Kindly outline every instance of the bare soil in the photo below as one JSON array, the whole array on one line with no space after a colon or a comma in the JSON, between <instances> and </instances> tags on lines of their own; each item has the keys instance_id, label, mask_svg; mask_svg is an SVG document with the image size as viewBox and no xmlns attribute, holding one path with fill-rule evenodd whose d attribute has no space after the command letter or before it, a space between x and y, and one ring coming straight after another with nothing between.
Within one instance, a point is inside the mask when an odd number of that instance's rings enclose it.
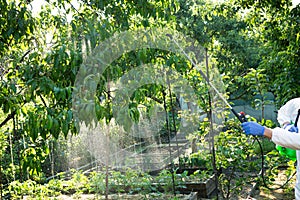
<instances>
[{"instance_id":1,"label":"bare soil","mask_svg":"<svg viewBox=\"0 0 300 200\"><path fill-rule=\"evenodd\" d=\"M284 189L272 190L262 186L258 188L255 191L253 197L249 197L245 199L260 200L293 200L295 199L294 194L294 187L296 179L296 176L294 176L288 183ZM284 171L282 171L275 180L274 183L278 185L270 188L277 188L284 184L286 181L287 180L285 174L284 176Z\"/></svg>"}]
</instances>

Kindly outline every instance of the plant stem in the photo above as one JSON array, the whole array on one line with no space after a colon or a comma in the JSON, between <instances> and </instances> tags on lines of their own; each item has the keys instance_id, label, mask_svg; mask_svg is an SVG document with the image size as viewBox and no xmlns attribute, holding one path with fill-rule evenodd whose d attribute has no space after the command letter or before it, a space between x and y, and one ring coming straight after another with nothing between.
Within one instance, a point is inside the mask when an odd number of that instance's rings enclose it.
<instances>
[{"instance_id":1,"label":"plant stem","mask_svg":"<svg viewBox=\"0 0 300 200\"><path fill-rule=\"evenodd\" d=\"M0 199L2 199L2 165L0 164ZM0 159L1 163L0 161L1 164L2 162L2 154Z\"/></svg>"}]
</instances>

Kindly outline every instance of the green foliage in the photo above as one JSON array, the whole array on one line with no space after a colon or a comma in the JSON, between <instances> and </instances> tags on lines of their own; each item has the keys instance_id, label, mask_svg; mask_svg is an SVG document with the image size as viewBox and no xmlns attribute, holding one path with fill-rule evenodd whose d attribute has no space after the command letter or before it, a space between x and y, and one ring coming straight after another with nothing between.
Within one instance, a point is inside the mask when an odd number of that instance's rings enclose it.
<instances>
[{"instance_id":1,"label":"green foliage","mask_svg":"<svg viewBox=\"0 0 300 200\"><path fill-rule=\"evenodd\" d=\"M165 192L172 192L173 190L173 181L172 172L171 172L168 170L162 170L156 178L158 184L162 187Z\"/></svg>"},{"instance_id":2,"label":"green foliage","mask_svg":"<svg viewBox=\"0 0 300 200\"><path fill-rule=\"evenodd\" d=\"M182 168L194 168L201 167L206 170L209 170L204 168L212 164L209 161L211 160L207 158L208 156L204 153L199 151L198 153L194 153L189 156L180 157L179 160L179 166ZM206 158L201 158L201 157L205 157Z\"/></svg>"},{"instance_id":3,"label":"green foliage","mask_svg":"<svg viewBox=\"0 0 300 200\"><path fill-rule=\"evenodd\" d=\"M178 29L195 38L210 51L210 54L216 59L219 70L226 75L224 80L228 91L233 99L238 98L243 98L248 99L247 86L244 81L244 77L247 73L249 69L264 70L265 77L262 79L269 84L264 86L264 90L273 93L276 99L276 105L280 106L290 99L299 96L298 82L299 71L297 67L299 63L298 48L299 42L299 5L291 8L291 1L242 1L238 0L234 1L226 1L217 5L213 6L200 0L190 0L188 1L180 1L180 9L177 17L178 25Z\"/></svg>"},{"instance_id":4,"label":"green foliage","mask_svg":"<svg viewBox=\"0 0 300 200\"><path fill-rule=\"evenodd\" d=\"M266 105L272 103L269 101L265 99L267 99L269 84L268 77L264 72L266 71L263 69L255 69L251 68L248 73L244 76L244 83L247 87L246 92L247 90L250 97L251 95L254 100L252 102L252 106L256 109L260 109L261 111L261 118L264 119L265 117L265 107Z\"/></svg>"},{"instance_id":5,"label":"green foliage","mask_svg":"<svg viewBox=\"0 0 300 200\"><path fill-rule=\"evenodd\" d=\"M15 181L11 183L10 184L8 190L9 188L9 194L11 195L12 199L19 199L25 196L27 196L37 198L44 198L46 197L55 195L54 191L51 190L47 187L39 184L34 181L30 180L28 180L22 183L18 182L20 181Z\"/></svg>"},{"instance_id":6,"label":"green foliage","mask_svg":"<svg viewBox=\"0 0 300 200\"><path fill-rule=\"evenodd\" d=\"M71 170L71 177L64 180L62 175L60 179L53 179L45 184L40 184L34 181L28 180L22 183L18 181L11 182L7 192L11 195L13 199L17 199L23 196L28 196L34 199L54 197L62 194L66 194L78 196L81 194L85 194L89 193L101 195L105 194L106 190L105 180L107 175L103 172L91 172L88 176L79 171ZM120 194L122 193L135 194L143 194L145 198L154 192L158 195L162 193L171 193L173 190L173 186L172 173L168 170L163 170L156 176L152 176L148 174L128 168L126 172L114 171L109 172L108 182L109 191ZM199 183L199 181L206 181L211 175L206 173L205 171L197 171L189 176L187 171L180 174L173 172L176 188L183 187L186 182L194 182Z\"/></svg>"},{"instance_id":7,"label":"green foliage","mask_svg":"<svg viewBox=\"0 0 300 200\"><path fill-rule=\"evenodd\" d=\"M276 103L279 107L292 98L299 96L299 89L297 84L299 73L297 66L299 62L298 50L299 44L298 40L299 24L299 4L291 9L291 1L271 1L267 0L263 1L241 1L237 0L235 3L250 10L249 14L245 19L249 26L249 30L255 38L263 44L259 47L262 53L258 68L264 69L267 76L267 79L270 85L266 89L274 94L276 98Z\"/></svg>"},{"instance_id":8,"label":"green foliage","mask_svg":"<svg viewBox=\"0 0 300 200\"><path fill-rule=\"evenodd\" d=\"M8 184L12 182L18 191L22 187L15 179L22 181L31 178L38 182L43 180L46 165L49 164L49 153L55 148L50 145L67 136L78 132L72 109L72 94L77 73L81 64L97 45L114 34L122 31L148 27L165 27L174 28L191 37L207 48L209 55L214 59L232 99L238 98L251 99L255 107L262 109L262 118L264 118L264 107L267 103L266 96L270 91L275 97L277 106L281 106L291 98L299 96L299 48L299 27L300 5L291 8L291 1L269 0L258 1L234 0L216 4L203 0L133 1L108 1L80 0L78 8L66 0L48 0L39 14L34 17L28 1L9 0L0 2L0 33L0 125L0 152L2 183ZM96 104L86 108L89 112L95 110L99 121L109 122L113 116L110 92L106 84L110 81L116 81L131 70L143 64L163 64L177 71L188 80L199 100L198 106L206 112L208 108L208 89L198 71L185 59L181 56L161 50L147 48L123 54L107 68L96 87ZM121 110L119 118L126 119L125 127L128 131L144 112L150 116L158 102L161 106L165 97L168 112L176 105L174 96L170 94L159 84L148 84L138 88L131 96L128 108ZM229 124L227 131L220 134L218 142L219 153L218 167L226 169L236 166L234 170L242 170L249 156L258 152L257 145L249 146L249 138L244 137L237 126ZM77 183L87 179L78 174L72 178L73 182L71 187L83 190ZM188 158L188 163L194 166L200 164L200 155L195 154ZM181 113L169 113L177 120L171 127L172 132L177 129ZM138 187L142 191L152 190L146 175L142 186ZM101 191L104 183L94 176L96 189L90 190ZM127 175L115 174L118 178L115 185L123 183ZM230 185L231 178L222 174L223 186ZM37 183L28 181L26 188L31 192ZM272 145L264 141L267 151L271 153ZM237 178L237 189L243 183ZM204 132L208 125L199 127ZM41 194L47 193L45 189L40 189ZM283 160L271 160L273 164ZM253 163L250 168L255 168L257 164ZM137 178L137 173L130 176ZM52 11L58 9L57 14ZM166 127L162 132L166 134ZM165 172L164 176L171 176ZM22 195L17 191L15 195Z\"/></svg>"},{"instance_id":9,"label":"green foliage","mask_svg":"<svg viewBox=\"0 0 300 200\"><path fill-rule=\"evenodd\" d=\"M7 127L2 127L4 128L0 128L0 159L1 161L5 153L5 151L8 145L8 139L7 141L8 135L8 134L5 129ZM0 111L0 116L5 116L1 110ZM0 120L3 120L3 117L0 117Z\"/></svg>"},{"instance_id":10,"label":"green foliage","mask_svg":"<svg viewBox=\"0 0 300 200\"><path fill-rule=\"evenodd\" d=\"M1 1L0 5L1 13L1 23L0 30L1 34L0 49L0 57L7 56L7 50L11 49L11 47L29 39L35 27L34 24L35 22L31 15L30 11L28 11L26 3L14 1Z\"/></svg>"},{"instance_id":11,"label":"green foliage","mask_svg":"<svg viewBox=\"0 0 300 200\"><path fill-rule=\"evenodd\" d=\"M2 23L0 29L2 33L0 47L2 52L1 56L0 107L7 115L7 119L1 119L4 126L11 118L16 120L18 132L23 136L24 145L16 138L14 143L21 156L18 162L23 169L23 173L40 174L42 168L41 164L46 160L48 152L48 139L58 139L62 133L66 138L69 133L77 133L72 112L72 92L77 72L85 56L89 54L101 41L109 37L115 32L141 27L158 26L174 20L171 16L178 8L177 2L168 1L162 2L141 2L137 3L132 1L122 3L118 1L98 3L85 1L77 1L81 5L78 10L68 1L47 1L38 16L33 17L28 2L22 3L13 0L8 2L4 1L0 3ZM128 70L126 64L128 58L138 65L142 62L149 62L147 55L154 54L153 50L134 52L124 55L125 59L114 65L107 73L115 80ZM99 120L106 119L110 120L112 115L111 105L107 104L95 106ZM137 104L133 102L130 111L130 117L136 121L139 115ZM143 103L143 93L135 93L134 98L139 103ZM105 88L100 87L96 95L108 97ZM52 14L54 9L60 10L57 14ZM67 14L72 14L72 20L68 19ZM154 91L150 96L157 96L154 87ZM8 131L12 132L12 128Z\"/></svg>"},{"instance_id":12,"label":"green foliage","mask_svg":"<svg viewBox=\"0 0 300 200\"><path fill-rule=\"evenodd\" d=\"M239 193L248 182L254 181L251 176L243 175L243 173L248 173L252 172L257 173L260 171L259 154L254 153L254 142L253 138L249 137L242 133L242 131L237 121L233 120L229 120L226 124L227 131L221 133L217 138L216 147L217 145L216 154L216 164L219 172L221 172L219 176L219 185L223 198L228 199Z\"/></svg>"},{"instance_id":13,"label":"green foliage","mask_svg":"<svg viewBox=\"0 0 300 200\"><path fill-rule=\"evenodd\" d=\"M104 194L105 192L106 187L105 180L105 175L104 173L100 173L92 172L89 176L90 184L89 193Z\"/></svg>"},{"instance_id":14,"label":"green foliage","mask_svg":"<svg viewBox=\"0 0 300 200\"><path fill-rule=\"evenodd\" d=\"M80 172L82 171L77 171L73 170L71 179L68 181L63 183L67 186L63 189L68 193L73 193L75 192L77 194L85 193L89 190L89 186L90 184L88 181L88 177Z\"/></svg>"},{"instance_id":15,"label":"green foliage","mask_svg":"<svg viewBox=\"0 0 300 200\"><path fill-rule=\"evenodd\" d=\"M238 122L234 120L229 120L226 124L227 131L221 133L217 138L216 147L217 145L216 154L216 162L219 174L219 180L220 188L223 198L228 199L232 198L243 190L246 185L252 182L258 182L263 187L271 188L278 187L275 180L281 171L285 173L281 177L282 181L287 181L295 171L294 161L289 161L286 157L279 155L279 152L275 148L275 144L266 139L255 138L247 136L243 133ZM265 125L271 128L275 127L275 124L269 120L262 120L261 124ZM264 170L264 181L260 175L258 178L254 178L251 174L258 174L262 169L263 164ZM264 163L262 164L262 155L264 159ZM249 117L249 120L254 120L253 118Z\"/></svg>"}]
</instances>

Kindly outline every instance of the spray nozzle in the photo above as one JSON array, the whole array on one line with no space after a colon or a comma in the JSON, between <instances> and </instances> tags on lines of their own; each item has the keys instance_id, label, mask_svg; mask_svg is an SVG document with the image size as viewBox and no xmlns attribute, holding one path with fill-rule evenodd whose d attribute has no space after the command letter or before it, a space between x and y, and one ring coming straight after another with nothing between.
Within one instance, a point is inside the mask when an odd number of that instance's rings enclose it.
<instances>
[{"instance_id":1,"label":"spray nozzle","mask_svg":"<svg viewBox=\"0 0 300 200\"><path fill-rule=\"evenodd\" d=\"M246 122L247 120L245 112L241 111L239 114L239 118L243 121L241 122Z\"/></svg>"},{"instance_id":2,"label":"spray nozzle","mask_svg":"<svg viewBox=\"0 0 300 200\"><path fill-rule=\"evenodd\" d=\"M236 116L241 123L248 121L247 120L245 113L242 111L238 113L232 108L231 109L232 113Z\"/></svg>"}]
</instances>

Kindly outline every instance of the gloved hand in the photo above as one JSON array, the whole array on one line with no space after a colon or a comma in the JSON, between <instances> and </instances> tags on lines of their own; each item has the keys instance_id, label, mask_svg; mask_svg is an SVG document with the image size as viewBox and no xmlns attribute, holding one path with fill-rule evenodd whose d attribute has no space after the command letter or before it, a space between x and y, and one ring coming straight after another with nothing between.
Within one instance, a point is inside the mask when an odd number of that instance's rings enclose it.
<instances>
[{"instance_id":1,"label":"gloved hand","mask_svg":"<svg viewBox=\"0 0 300 200\"><path fill-rule=\"evenodd\" d=\"M295 132L298 133L298 127L293 126L295 125L289 124L287 124L283 126L283 129L287 130L291 132Z\"/></svg>"},{"instance_id":2,"label":"gloved hand","mask_svg":"<svg viewBox=\"0 0 300 200\"><path fill-rule=\"evenodd\" d=\"M265 127L255 122L245 122L241 124L242 127L246 135L254 135L263 136L264 134Z\"/></svg>"}]
</instances>

